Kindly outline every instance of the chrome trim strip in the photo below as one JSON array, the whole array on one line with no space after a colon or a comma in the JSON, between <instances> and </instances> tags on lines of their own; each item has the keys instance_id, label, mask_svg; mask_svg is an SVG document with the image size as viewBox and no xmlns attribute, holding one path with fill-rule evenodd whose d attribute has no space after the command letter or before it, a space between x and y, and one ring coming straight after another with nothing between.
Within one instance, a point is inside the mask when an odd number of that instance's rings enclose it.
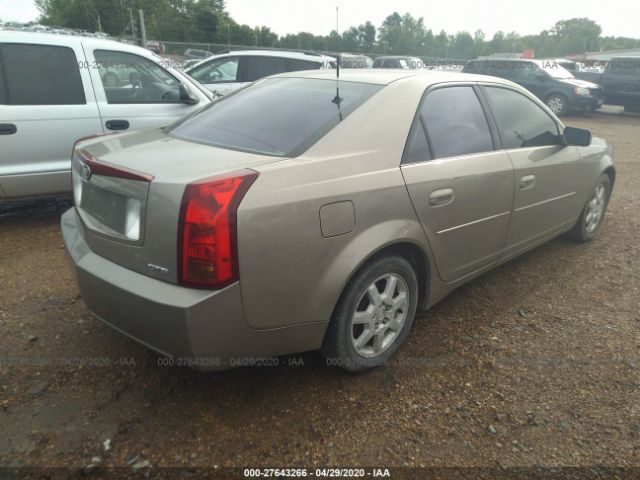
<instances>
[{"instance_id":1,"label":"chrome trim strip","mask_svg":"<svg viewBox=\"0 0 640 480\"><path fill-rule=\"evenodd\" d=\"M565 198L572 196L576 194L576 192L575 191L570 193L558 196L538 202L528 205L514 209L514 212L519 212L525 210L529 208L534 207L548 203L557 200Z\"/></svg>"},{"instance_id":2,"label":"chrome trim strip","mask_svg":"<svg viewBox=\"0 0 640 480\"><path fill-rule=\"evenodd\" d=\"M445 233L470 226L478 223L494 219L505 215L509 215L511 211L507 211L498 214L483 218L470 222L449 228L442 230L436 232L437 235Z\"/></svg>"}]
</instances>

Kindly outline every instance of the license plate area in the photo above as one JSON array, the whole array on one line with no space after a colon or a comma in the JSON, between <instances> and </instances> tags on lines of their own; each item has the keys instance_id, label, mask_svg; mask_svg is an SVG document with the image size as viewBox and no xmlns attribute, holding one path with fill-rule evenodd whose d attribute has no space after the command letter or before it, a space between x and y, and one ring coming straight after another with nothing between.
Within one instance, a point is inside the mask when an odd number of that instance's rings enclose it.
<instances>
[{"instance_id":1,"label":"license plate area","mask_svg":"<svg viewBox=\"0 0 640 480\"><path fill-rule=\"evenodd\" d=\"M86 179L79 174L81 165L73 165L74 194L76 208L85 225L91 233L115 241L137 246L142 245L144 238L144 222L146 211L146 205L149 186L148 182L117 178L95 174Z\"/></svg>"}]
</instances>

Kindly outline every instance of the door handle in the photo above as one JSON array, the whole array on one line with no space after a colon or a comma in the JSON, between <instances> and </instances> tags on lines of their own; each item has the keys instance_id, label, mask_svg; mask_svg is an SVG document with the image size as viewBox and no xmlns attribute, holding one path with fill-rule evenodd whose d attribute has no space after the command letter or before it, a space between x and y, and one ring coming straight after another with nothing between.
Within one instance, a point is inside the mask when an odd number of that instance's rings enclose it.
<instances>
[{"instance_id":1,"label":"door handle","mask_svg":"<svg viewBox=\"0 0 640 480\"><path fill-rule=\"evenodd\" d=\"M107 129L112 130L125 130L129 128L129 122L126 120L107 120L106 125Z\"/></svg>"},{"instance_id":2,"label":"door handle","mask_svg":"<svg viewBox=\"0 0 640 480\"><path fill-rule=\"evenodd\" d=\"M446 205L454 201L454 190L451 188L446 188L433 191L429 196L429 204L432 206L439 206Z\"/></svg>"},{"instance_id":3,"label":"door handle","mask_svg":"<svg viewBox=\"0 0 640 480\"><path fill-rule=\"evenodd\" d=\"M519 185L520 190L526 190L534 187L535 185L536 179L535 175L525 175L527 176L523 176L520 180Z\"/></svg>"},{"instance_id":4,"label":"door handle","mask_svg":"<svg viewBox=\"0 0 640 480\"><path fill-rule=\"evenodd\" d=\"M17 132L17 128L15 124L6 123L2 123L1 125L0 123L0 135L11 135L16 133Z\"/></svg>"}]
</instances>

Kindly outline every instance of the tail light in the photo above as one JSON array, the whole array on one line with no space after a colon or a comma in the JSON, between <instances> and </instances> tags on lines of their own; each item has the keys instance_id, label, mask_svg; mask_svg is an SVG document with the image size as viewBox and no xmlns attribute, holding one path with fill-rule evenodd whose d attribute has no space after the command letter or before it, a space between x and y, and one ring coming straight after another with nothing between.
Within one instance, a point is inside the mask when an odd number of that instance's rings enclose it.
<instances>
[{"instance_id":1,"label":"tail light","mask_svg":"<svg viewBox=\"0 0 640 480\"><path fill-rule=\"evenodd\" d=\"M224 287L238 280L239 276L237 234L237 210L245 194L259 175L250 169L226 175L204 179L187 185L183 196L179 220L178 239L178 280L181 285L194 287L215 289Z\"/></svg>"}]
</instances>

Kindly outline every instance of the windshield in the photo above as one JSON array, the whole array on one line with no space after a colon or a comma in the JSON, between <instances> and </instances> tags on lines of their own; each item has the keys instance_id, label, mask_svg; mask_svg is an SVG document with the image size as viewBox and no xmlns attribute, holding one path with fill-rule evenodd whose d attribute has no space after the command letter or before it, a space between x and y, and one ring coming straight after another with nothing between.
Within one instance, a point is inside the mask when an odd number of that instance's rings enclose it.
<instances>
[{"instance_id":1,"label":"windshield","mask_svg":"<svg viewBox=\"0 0 640 480\"><path fill-rule=\"evenodd\" d=\"M225 148L275 156L296 156L306 150L384 86L353 82L339 82L339 98L336 94L336 80L328 80L297 78L274 78L261 81L215 102L206 108L168 128L170 135L183 139Z\"/></svg>"},{"instance_id":2,"label":"windshield","mask_svg":"<svg viewBox=\"0 0 640 480\"><path fill-rule=\"evenodd\" d=\"M558 79L571 79L575 78L573 74L556 62L548 62L544 61L540 66L542 69L552 77Z\"/></svg>"}]
</instances>

